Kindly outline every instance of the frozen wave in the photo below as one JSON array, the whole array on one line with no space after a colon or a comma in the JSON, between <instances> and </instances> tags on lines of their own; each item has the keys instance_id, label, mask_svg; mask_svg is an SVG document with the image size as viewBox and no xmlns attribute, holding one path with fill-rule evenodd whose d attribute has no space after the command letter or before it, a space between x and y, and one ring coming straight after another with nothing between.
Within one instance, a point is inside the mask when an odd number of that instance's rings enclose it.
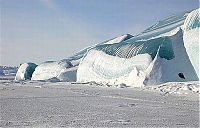
<instances>
[{"instance_id":1,"label":"frozen wave","mask_svg":"<svg viewBox=\"0 0 200 128\"><path fill-rule=\"evenodd\" d=\"M101 46L102 49L98 48L94 50L89 51L87 55L82 60L77 71L77 82L86 82L93 81L112 85L121 84L123 83L135 87L142 86L146 85L159 84L166 82L175 81L184 81L199 80L195 72L193 67L190 62L184 47L182 38L183 34L181 28L175 35L161 38L157 38L145 41L141 41L143 45L142 46L138 45L122 44L115 45L115 44L108 46L107 45ZM119 53L119 49L125 47L125 50L121 50L123 51ZM129 51L133 52L129 58Z\"/></svg>"}]
</instances>

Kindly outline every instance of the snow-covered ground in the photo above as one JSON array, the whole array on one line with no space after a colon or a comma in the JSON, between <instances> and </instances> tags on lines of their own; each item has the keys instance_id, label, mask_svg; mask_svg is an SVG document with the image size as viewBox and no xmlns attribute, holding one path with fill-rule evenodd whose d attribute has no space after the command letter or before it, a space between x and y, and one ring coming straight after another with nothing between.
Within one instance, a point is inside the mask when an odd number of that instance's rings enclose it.
<instances>
[{"instance_id":1,"label":"snow-covered ground","mask_svg":"<svg viewBox=\"0 0 200 128\"><path fill-rule=\"evenodd\" d=\"M199 82L175 83L168 83L161 85L153 86L147 86L140 88L132 88L124 85L112 86L111 87L104 85L97 84L93 82L89 83L50 82L50 81L43 82L33 81L24 81L18 82L10 80L0 80L0 95L1 93L0 102L1 106L0 127L79 127L199 127Z\"/></svg>"}]
</instances>

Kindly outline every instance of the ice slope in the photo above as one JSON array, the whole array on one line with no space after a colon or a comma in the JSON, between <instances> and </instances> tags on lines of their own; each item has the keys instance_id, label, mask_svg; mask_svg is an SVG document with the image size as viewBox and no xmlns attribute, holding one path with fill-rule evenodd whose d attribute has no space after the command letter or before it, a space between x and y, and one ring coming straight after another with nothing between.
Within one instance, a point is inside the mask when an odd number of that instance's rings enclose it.
<instances>
[{"instance_id":1,"label":"ice slope","mask_svg":"<svg viewBox=\"0 0 200 128\"><path fill-rule=\"evenodd\" d=\"M126 84L135 87L142 86L146 85L159 84L172 81L192 81L198 79L193 67L190 62L184 47L182 38L183 36L181 28L176 34L171 36L165 37L161 37L144 41L141 41L130 44L119 44L105 45L100 47L96 47L96 50L90 50L80 63L77 73L77 82L85 82L94 81L100 83L112 85L121 84ZM184 75L185 78L181 78L179 75L180 73Z\"/></svg>"},{"instance_id":2,"label":"ice slope","mask_svg":"<svg viewBox=\"0 0 200 128\"><path fill-rule=\"evenodd\" d=\"M35 70L35 68L38 66L36 64L32 63L23 63L25 64L21 64L16 74L15 79L15 80L19 81L17 80L31 80L32 75Z\"/></svg>"}]
</instances>

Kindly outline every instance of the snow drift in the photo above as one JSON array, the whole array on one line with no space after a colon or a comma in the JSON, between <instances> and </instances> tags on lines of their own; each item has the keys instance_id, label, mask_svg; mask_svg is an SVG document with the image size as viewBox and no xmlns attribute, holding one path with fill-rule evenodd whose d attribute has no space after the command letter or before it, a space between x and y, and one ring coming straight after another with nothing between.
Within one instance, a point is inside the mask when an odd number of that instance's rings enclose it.
<instances>
[{"instance_id":1,"label":"snow drift","mask_svg":"<svg viewBox=\"0 0 200 128\"><path fill-rule=\"evenodd\" d=\"M21 64L16 74L15 79L16 80L31 80L32 75L35 70L35 68L38 66L36 64L32 63L23 63L25 64Z\"/></svg>"}]
</instances>

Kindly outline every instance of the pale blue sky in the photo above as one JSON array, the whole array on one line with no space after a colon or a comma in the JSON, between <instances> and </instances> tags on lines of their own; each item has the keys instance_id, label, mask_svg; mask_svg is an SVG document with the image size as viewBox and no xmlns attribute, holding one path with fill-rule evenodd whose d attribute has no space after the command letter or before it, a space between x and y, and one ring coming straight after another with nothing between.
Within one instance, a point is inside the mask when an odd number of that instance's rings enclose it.
<instances>
[{"instance_id":1,"label":"pale blue sky","mask_svg":"<svg viewBox=\"0 0 200 128\"><path fill-rule=\"evenodd\" d=\"M1 59L1 65L18 65L24 62L33 62L38 63L49 60L59 60L65 58L86 47L123 34L129 33L133 35L138 33L155 23L155 22L173 14L179 13L199 7L199 0L1 0L1 47L0 51Z\"/></svg>"}]
</instances>

